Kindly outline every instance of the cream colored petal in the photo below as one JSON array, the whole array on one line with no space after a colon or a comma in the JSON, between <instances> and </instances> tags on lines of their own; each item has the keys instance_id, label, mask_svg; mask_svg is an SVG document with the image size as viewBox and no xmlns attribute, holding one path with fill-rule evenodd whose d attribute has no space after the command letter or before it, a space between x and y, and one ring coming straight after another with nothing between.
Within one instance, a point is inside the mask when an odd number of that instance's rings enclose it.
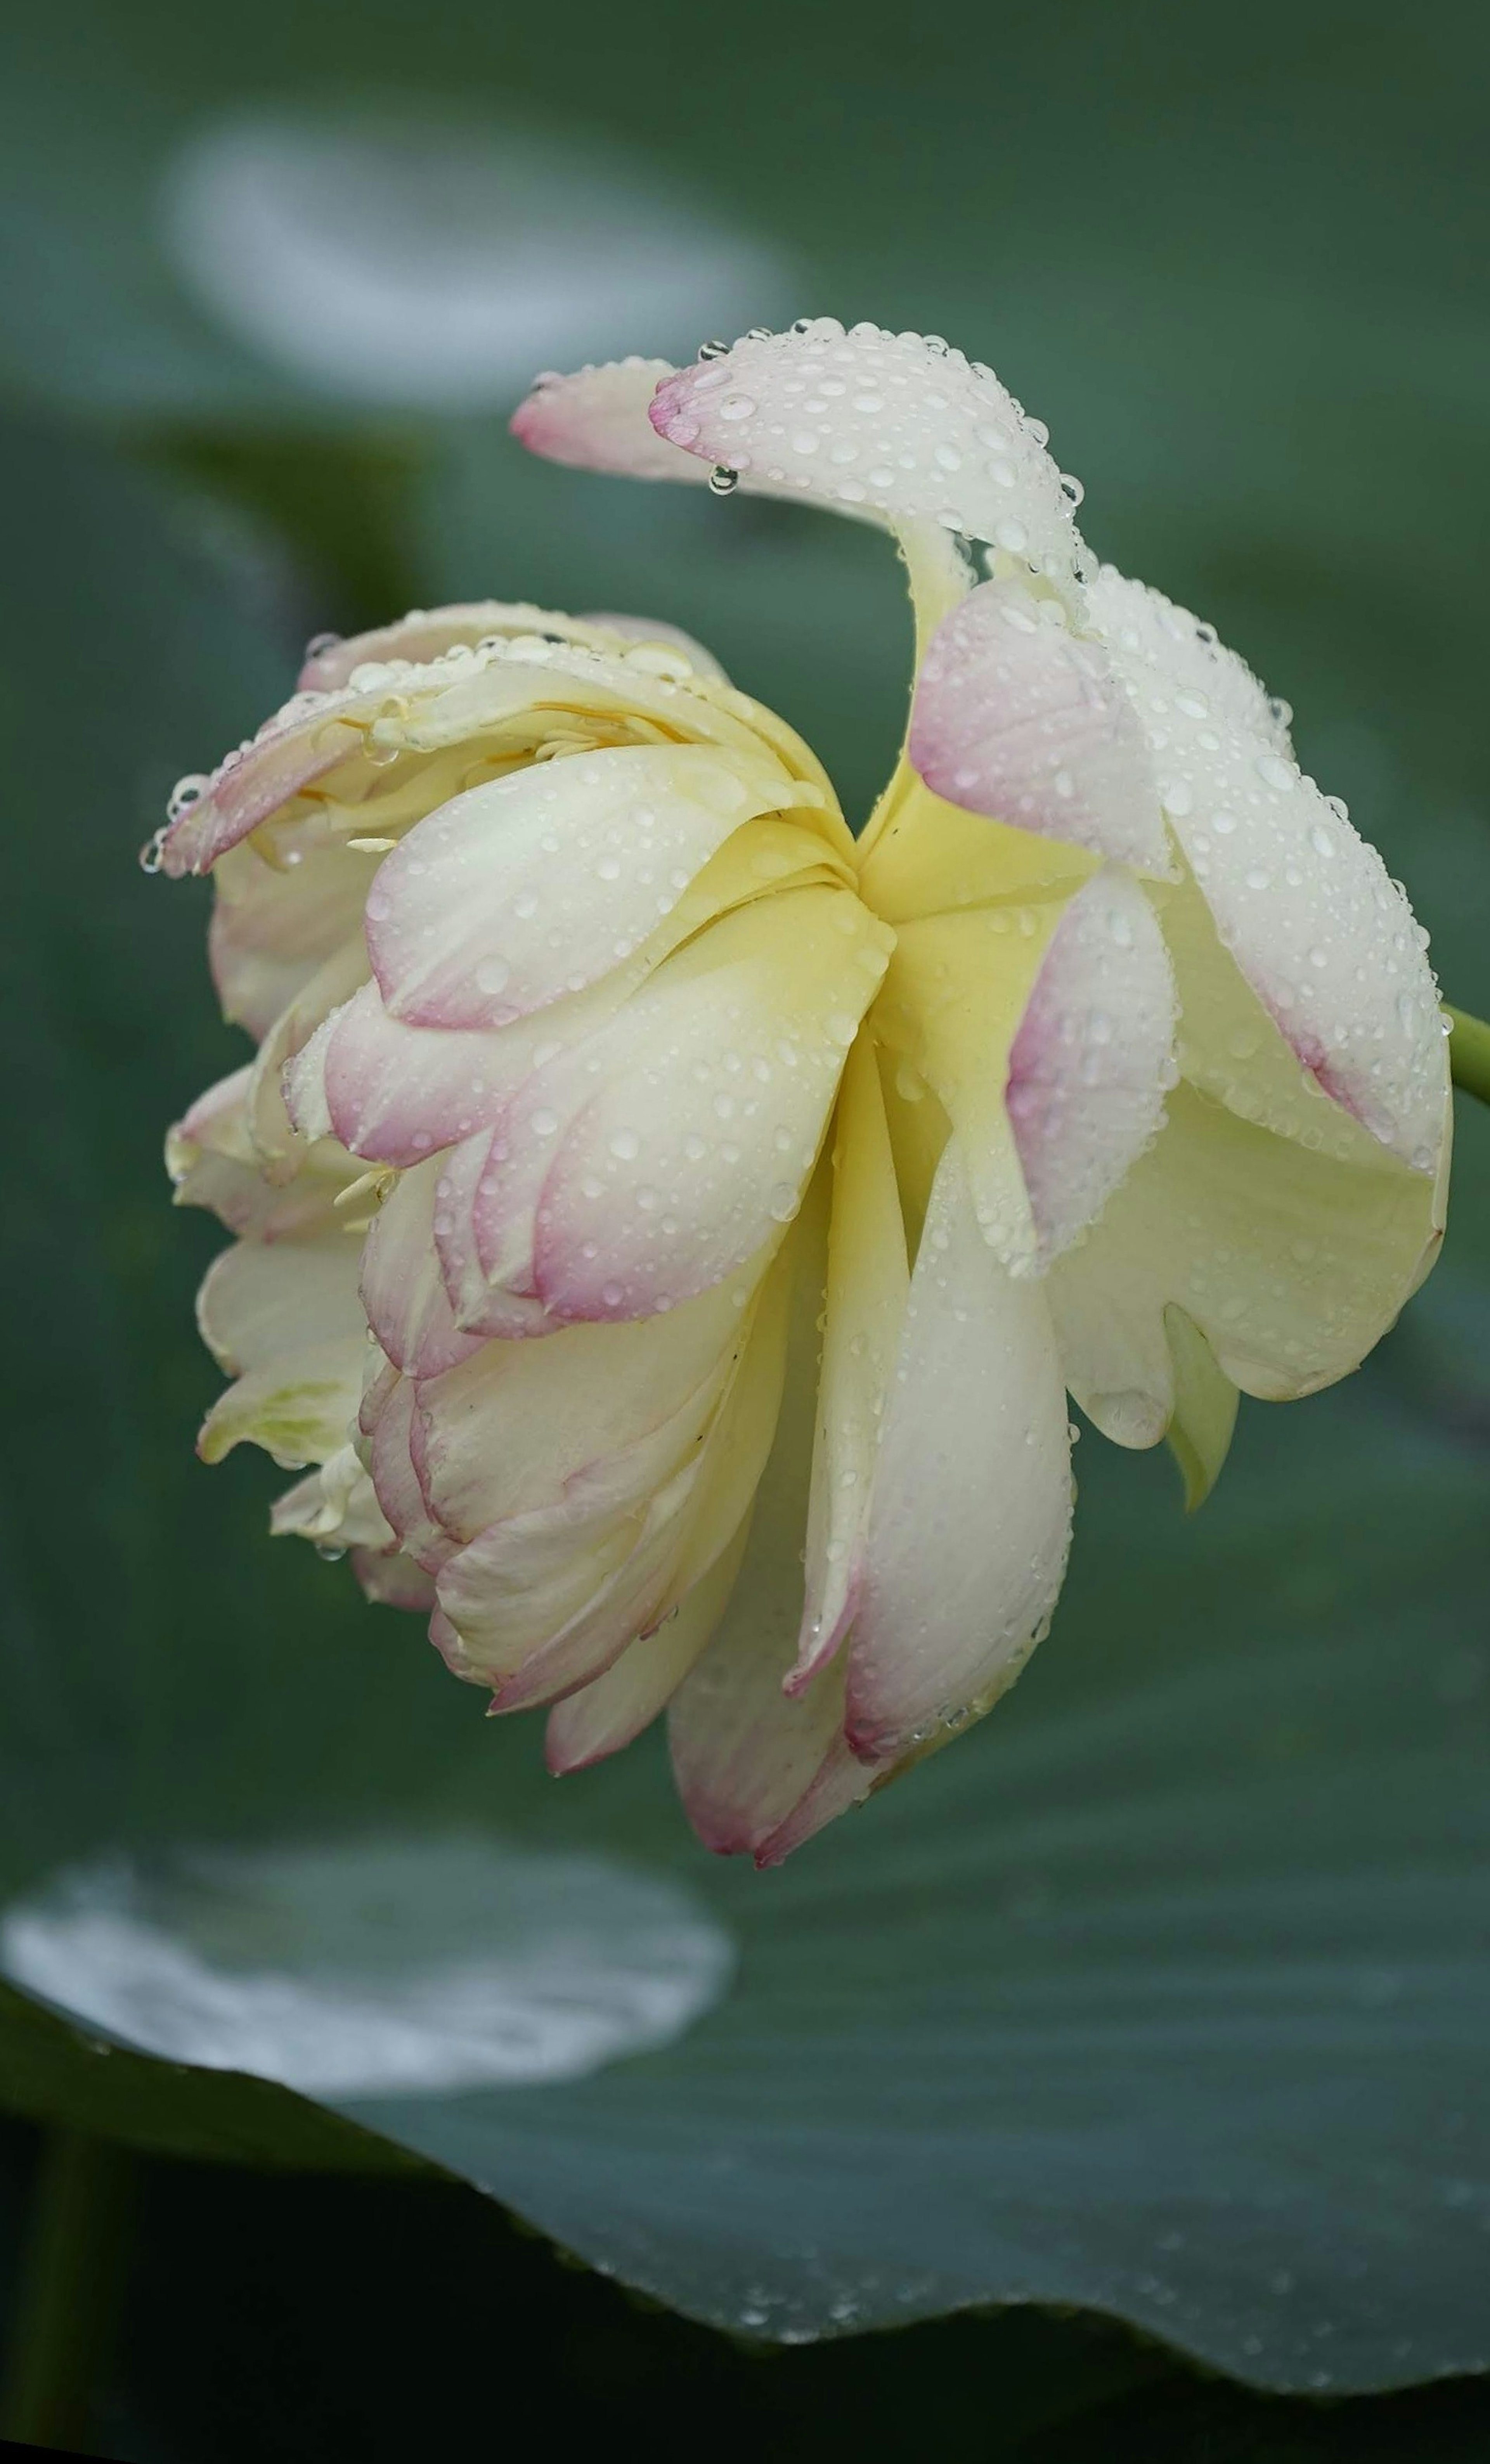
<instances>
[{"instance_id":1,"label":"cream colored petal","mask_svg":"<svg viewBox=\"0 0 1490 2464\"><path fill-rule=\"evenodd\" d=\"M875 1470L859 1599L847 1655L846 1736L857 1755L879 1766L979 1717L1015 1679L1049 1622L1063 1573L1071 1528L1072 1497L1065 1397L1043 1285L1011 1277L990 1252L976 1221L959 1140L954 1136L940 1164L915 1266Z\"/></svg>"},{"instance_id":2,"label":"cream colored petal","mask_svg":"<svg viewBox=\"0 0 1490 2464\"><path fill-rule=\"evenodd\" d=\"M600 1320L651 1314L733 1274L795 1213L823 1133L844 1058L883 973L889 935L848 891L800 888L721 918L656 972L609 1026L537 1071L500 1124L500 1144L475 1190L476 1247L492 1280L537 1292L555 1317Z\"/></svg>"},{"instance_id":3,"label":"cream colored petal","mask_svg":"<svg viewBox=\"0 0 1490 2464\"><path fill-rule=\"evenodd\" d=\"M1174 1408L1167 1434L1184 1481L1187 1509L1194 1512L1209 1494L1224 1463L1235 1429L1239 1391L1222 1372L1208 1342L1188 1313L1172 1303L1164 1310L1164 1327L1173 1373Z\"/></svg>"},{"instance_id":4,"label":"cream colored petal","mask_svg":"<svg viewBox=\"0 0 1490 2464\"><path fill-rule=\"evenodd\" d=\"M1440 1008L1421 933L1403 894L1337 803L1326 798L1286 752L1254 678L1184 611L1106 569L1092 591L1093 620L1150 735L1161 802L1224 943L1301 1061L1329 1096L1414 1169L1435 1175L1446 1140L1448 1070Z\"/></svg>"},{"instance_id":5,"label":"cream colored petal","mask_svg":"<svg viewBox=\"0 0 1490 2464\"><path fill-rule=\"evenodd\" d=\"M451 1028L496 1028L585 989L640 951L722 844L751 818L799 802L802 786L760 760L749 764L700 745L630 746L527 770L471 790L429 814L383 863L367 900L367 939L373 966L389 1013L410 1023Z\"/></svg>"},{"instance_id":6,"label":"cream colored petal","mask_svg":"<svg viewBox=\"0 0 1490 2464\"><path fill-rule=\"evenodd\" d=\"M197 1442L203 1461L215 1463L239 1442L252 1441L267 1450L275 1462L290 1469L331 1457L345 1443L357 1413L365 1344L361 1336L308 1345L277 1356L237 1379L208 1414Z\"/></svg>"},{"instance_id":7,"label":"cream colored petal","mask_svg":"<svg viewBox=\"0 0 1490 2464\"><path fill-rule=\"evenodd\" d=\"M593 1454L567 1476L560 1499L490 1525L440 1572L440 1602L466 1665L496 1683L493 1707L507 1711L559 1696L591 1682L637 1639L658 1627L729 1547L745 1514L771 1439L780 1389L782 1312L769 1307L720 1358L702 1386L668 1419L604 1455ZM440 1505L438 1487L427 1477L425 1490Z\"/></svg>"},{"instance_id":8,"label":"cream colored petal","mask_svg":"<svg viewBox=\"0 0 1490 2464\"><path fill-rule=\"evenodd\" d=\"M165 1159L173 1186L174 1203L207 1206L238 1236L265 1242L308 1238L335 1229L342 1220L336 1207L339 1197L361 1173L360 1163L329 1138L306 1146L297 1154L293 1174L267 1178L251 1134L249 1101L253 1076L252 1064L206 1092L167 1135Z\"/></svg>"},{"instance_id":9,"label":"cream colored petal","mask_svg":"<svg viewBox=\"0 0 1490 2464\"><path fill-rule=\"evenodd\" d=\"M346 685L360 667L394 661L425 664L459 647L472 649L494 638L555 637L601 649L614 649L617 639L666 639L671 647L687 649L706 672L719 672L707 652L669 627L651 627L644 619L605 616L575 617L530 604L483 601L413 611L392 624L350 637L325 637L309 651L296 683L299 691L335 691Z\"/></svg>"},{"instance_id":10,"label":"cream colored petal","mask_svg":"<svg viewBox=\"0 0 1490 2464\"><path fill-rule=\"evenodd\" d=\"M701 869L642 945L594 983L506 1026L491 1029L410 1025L386 1014L377 984L369 983L310 1036L286 1072L284 1093L290 1116L305 1138L337 1136L360 1156L403 1167L492 1127L530 1075L608 1021L663 960L719 914L756 902L784 887L836 886L849 879L814 830L768 813L735 830ZM546 1159L534 1156L539 1177Z\"/></svg>"},{"instance_id":11,"label":"cream colored petal","mask_svg":"<svg viewBox=\"0 0 1490 2464\"><path fill-rule=\"evenodd\" d=\"M559 465L627 476L704 486L710 473L691 454L670 444L652 426L647 414L659 385L676 373L670 362L632 356L621 362L591 365L568 375L547 374L539 378L511 422L512 430L530 451Z\"/></svg>"},{"instance_id":12,"label":"cream colored petal","mask_svg":"<svg viewBox=\"0 0 1490 2464\"><path fill-rule=\"evenodd\" d=\"M628 1745L661 1712L710 1639L736 1579L748 1534L748 1520L731 1545L654 1633L635 1639L602 1675L557 1703L548 1714L545 1755L551 1771L566 1774L590 1766Z\"/></svg>"},{"instance_id":13,"label":"cream colored petal","mask_svg":"<svg viewBox=\"0 0 1490 2464\"><path fill-rule=\"evenodd\" d=\"M649 646L668 658L673 653L681 653L694 675L727 687L729 679L714 655L683 628L663 620L645 616L591 611L582 622L603 636L614 636L629 646ZM669 664L661 666L659 672L674 672Z\"/></svg>"},{"instance_id":14,"label":"cream colored petal","mask_svg":"<svg viewBox=\"0 0 1490 2464\"><path fill-rule=\"evenodd\" d=\"M1142 658L1165 672L1177 689L1199 693L1229 725L1257 736L1277 752L1292 755L1288 728L1292 715L1286 703L1272 697L1239 655L1216 640L1216 630L1161 593L1106 563L1086 581L1086 604L1094 633L1125 656Z\"/></svg>"},{"instance_id":15,"label":"cream colored petal","mask_svg":"<svg viewBox=\"0 0 1490 2464\"><path fill-rule=\"evenodd\" d=\"M378 1551L356 1546L350 1552L351 1566L363 1595L371 1602L427 1617L437 1608L434 1579L406 1553L397 1550Z\"/></svg>"},{"instance_id":16,"label":"cream colored petal","mask_svg":"<svg viewBox=\"0 0 1490 2464\"><path fill-rule=\"evenodd\" d=\"M387 1363L368 1378L361 1401L354 1443L368 1471L380 1507L404 1551L425 1573L435 1573L458 1545L431 1514L415 1464L413 1449L415 1383ZM379 1355L374 1353L370 1366L375 1368Z\"/></svg>"},{"instance_id":17,"label":"cream colored petal","mask_svg":"<svg viewBox=\"0 0 1490 2464\"><path fill-rule=\"evenodd\" d=\"M362 1302L368 1321L388 1359L410 1375L432 1376L471 1356L482 1338L457 1325L443 1273L435 1228L438 1191L447 1160L436 1156L402 1175L383 1201L367 1235L362 1260ZM532 1316L541 1322L541 1311L535 1309Z\"/></svg>"},{"instance_id":18,"label":"cream colored petal","mask_svg":"<svg viewBox=\"0 0 1490 2464\"><path fill-rule=\"evenodd\" d=\"M335 840L309 850L295 867L276 870L252 844L230 849L214 869L215 895L208 945L212 975L225 1016L261 1040L332 954L360 934L363 905L379 858Z\"/></svg>"},{"instance_id":19,"label":"cream colored petal","mask_svg":"<svg viewBox=\"0 0 1490 2464\"><path fill-rule=\"evenodd\" d=\"M441 1518L452 1531L470 1539L492 1524L553 1505L596 1470L690 1412L704 1421L752 1328L756 1276L740 1307L731 1293L716 1287L658 1319L560 1329L539 1343L493 1341L444 1375L421 1378L418 1404L427 1488Z\"/></svg>"},{"instance_id":20,"label":"cream colored petal","mask_svg":"<svg viewBox=\"0 0 1490 2464\"><path fill-rule=\"evenodd\" d=\"M360 931L337 947L274 1023L264 1038L251 1076L247 1103L250 1131L257 1155L270 1169L272 1177L287 1177L289 1169L298 1167L306 1140L293 1123L285 1100L285 1071L328 1018L368 979L367 953ZM311 1128L312 1139L325 1133L319 1119Z\"/></svg>"},{"instance_id":21,"label":"cream colored petal","mask_svg":"<svg viewBox=\"0 0 1490 2464\"><path fill-rule=\"evenodd\" d=\"M797 1693L834 1654L851 1618L861 1571L860 1556L887 1389L898 1353L909 1283L905 1232L875 1049L863 1034L850 1051L835 1117L825 1314L805 1551L805 1591L798 1662L787 1683Z\"/></svg>"},{"instance_id":22,"label":"cream colored petal","mask_svg":"<svg viewBox=\"0 0 1490 2464\"><path fill-rule=\"evenodd\" d=\"M930 1087L959 1135L971 1181L974 1204L985 1238L1000 1256L1028 1267L1039 1258L1040 1239L1005 1103L1012 1047L1041 970L1067 907L1059 893L1041 899L988 905L929 916L901 926L882 994L873 1011L873 1028L904 1063Z\"/></svg>"},{"instance_id":23,"label":"cream colored petal","mask_svg":"<svg viewBox=\"0 0 1490 2464\"><path fill-rule=\"evenodd\" d=\"M292 1534L309 1539L323 1549L365 1548L379 1552L392 1548L395 1536L379 1506L371 1480L353 1446L349 1442L274 1503L270 1524L274 1536Z\"/></svg>"},{"instance_id":24,"label":"cream colored petal","mask_svg":"<svg viewBox=\"0 0 1490 2464\"><path fill-rule=\"evenodd\" d=\"M455 648L427 663L393 659L358 668L356 688L298 694L179 808L162 842L161 862L171 875L210 869L249 836L270 868L296 870L334 844L401 833L454 793L523 763L616 745L682 741L714 743L756 763L773 760L821 791L826 811L837 809L822 765L793 731L734 689L694 670L684 652L611 635L605 649L532 635Z\"/></svg>"},{"instance_id":25,"label":"cream colored petal","mask_svg":"<svg viewBox=\"0 0 1490 2464\"><path fill-rule=\"evenodd\" d=\"M861 893L878 915L895 927L947 911L989 904L1041 900L1072 892L1097 869L1096 854L1072 843L1031 832L948 803L910 773L907 789L871 843L861 843Z\"/></svg>"},{"instance_id":26,"label":"cream colored petal","mask_svg":"<svg viewBox=\"0 0 1490 2464\"><path fill-rule=\"evenodd\" d=\"M1249 1121L1317 1153L1369 1167L1379 1157L1379 1143L1363 1123L1331 1097L1302 1061L1224 943L1199 886L1188 879L1152 892L1174 971L1180 1012L1177 1056L1182 1074L1200 1091Z\"/></svg>"},{"instance_id":27,"label":"cream colored petal","mask_svg":"<svg viewBox=\"0 0 1490 2464\"><path fill-rule=\"evenodd\" d=\"M1391 1324L1430 1263L1441 1233L1441 1212L1432 1183L1375 1145L1369 1162L1343 1162L1251 1126L1183 1085L1170 1098L1168 1126L1128 1178L1082 1246L1058 1263L1047 1281L1066 1381L1083 1409L1112 1438L1128 1445L1150 1446L1165 1434L1175 1409L1175 1384L1164 1311L1176 1304L1204 1336L1225 1375L1244 1392L1276 1401L1314 1392L1352 1371Z\"/></svg>"},{"instance_id":28,"label":"cream colored petal","mask_svg":"<svg viewBox=\"0 0 1490 2464\"><path fill-rule=\"evenodd\" d=\"M362 1339L365 1325L358 1291L360 1263L358 1243L335 1231L316 1239L270 1243L246 1240L222 1252L208 1268L198 1296L198 1323L203 1338L223 1368L235 1373L259 1369L303 1348L344 1337Z\"/></svg>"},{"instance_id":29,"label":"cream colored petal","mask_svg":"<svg viewBox=\"0 0 1490 2464\"><path fill-rule=\"evenodd\" d=\"M671 1699L668 1725L674 1772L687 1813L703 1844L718 1853L769 1853L771 1843L819 1787L825 1770L843 1766L844 1660L842 1654L794 1697L782 1690L795 1663L802 1612L802 1564L816 1419L818 1320L825 1293L825 1195L816 1186L790 1243L795 1273L786 1386L774 1445L762 1478L739 1576L714 1636ZM852 1786L866 1794L875 1775L863 1766Z\"/></svg>"}]
</instances>

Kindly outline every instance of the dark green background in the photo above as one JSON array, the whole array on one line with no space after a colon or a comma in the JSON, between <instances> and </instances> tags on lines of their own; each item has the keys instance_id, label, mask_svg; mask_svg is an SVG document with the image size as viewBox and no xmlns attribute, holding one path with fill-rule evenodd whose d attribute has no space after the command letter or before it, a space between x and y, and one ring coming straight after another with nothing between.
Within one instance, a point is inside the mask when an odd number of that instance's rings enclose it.
<instances>
[{"instance_id":1,"label":"dark green background","mask_svg":"<svg viewBox=\"0 0 1490 2464\"><path fill-rule=\"evenodd\" d=\"M213 1233L166 1211L154 1159L160 1124L235 1051L209 1011L196 892L141 881L130 864L175 773L211 760L285 689L298 637L426 599L493 593L668 614L806 730L861 808L894 749L909 641L891 560L850 526L579 478L527 463L492 420L353 417L259 367L192 308L153 244L154 185L180 133L249 99L405 99L627 143L801 268L799 308L939 330L1000 369L1085 482L1091 542L1209 615L1298 708L1301 752L1408 879L1452 998L1490 1009L1490 833L1483 779L1490 193L1482 154L1486 20L1468 9L1110 7L642 9L266 5L79 7L63 0L11 27L0 126L4 769L11 850L3 991L9 1089L7 1630L1 1759L6 1881L108 1841L257 1836L278 1824L518 1815L543 1838L630 1837L690 1878L696 1867L651 1754L566 1793L537 1783L536 1735L489 1731L406 1628L358 1610L342 1573L258 1537L269 1476L241 1457L209 1477L187 1444L213 1375L190 1335L189 1292ZM1290 1949L1349 1978L1403 1958L1415 1978L1399 2014L1336 2037L1328 1993L1286 2013L1314 2074L1288 2068L1287 2030L1202 2052L1162 2042L1145 2095L1198 2115L1195 2166L1215 2167L1228 2095L1245 2177L1247 2065L1303 2097L1296 2163L1318 2145L1320 2263L1344 2262L1382 2199L1419 2234L1418 2306L1442 2321L1432 2370L1487 2348L1490 2276L1459 2212L1416 2187L1452 2155L1482 2205L1486 1796L1484 1480L1490 1468L1490 1123L1462 1118L1459 1202L1445 1265L1365 1379L1299 1414L1247 1413L1224 1491L1198 1526L1180 1526L1163 1466L1083 1449L1084 1537L1058 1629L1006 1716L775 1882L704 1875L768 1980L747 2013L769 2083L838 1991L872 1993L874 1929L903 1904L939 1973L916 2009L953 2035L979 1990L958 1962L1033 1961L1058 2103L1127 1988L1104 1969L1130 1877L1194 1868L1193 1904L1164 1917L1172 1956ZM135 2458L364 2457L514 2447L518 2418L671 2452L1179 2458L1471 2457L1490 2445L1490 2401L1474 2383L1318 2407L1242 2392L1098 2320L1016 2311L761 2358L571 2270L455 2186L235 2175L178 2159L148 2167L108 2452ZM493 2171L562 2239L598 2181L666 2176L668 2113L737 2111L749 2035L690 2065L634 2064L552 2120L538 2096L493 2122ZM17 2029L6 2045L12 2102L38 2113L75 2097L77 2055ZM188 2150L255 2130L248 2103L202 2118L131 2077L150 2139ZM1150 2299L1093 2291L1094 2242L1064 2297L1166 2329ZM1196 2278L1180 2344L1222 2358L1221 2301ZM910 2123L951 2063L934 2033L907 2057ZM19 2123L6 2143L6 2209L20 2217L31 2145ZM1015 1912L970 1932L959 1910L985 1878ZM1017 1913L1025 1864L1071 1919ZM1139 1892L1133 1991L1159 1974ZM1347 2385L1414 2376L1368 2354ZM974 2110L996 2084L973 2073L946 2091ZM1141 2144L1112 2211L1145 2193Z\"/></svg>"}]
</instances>

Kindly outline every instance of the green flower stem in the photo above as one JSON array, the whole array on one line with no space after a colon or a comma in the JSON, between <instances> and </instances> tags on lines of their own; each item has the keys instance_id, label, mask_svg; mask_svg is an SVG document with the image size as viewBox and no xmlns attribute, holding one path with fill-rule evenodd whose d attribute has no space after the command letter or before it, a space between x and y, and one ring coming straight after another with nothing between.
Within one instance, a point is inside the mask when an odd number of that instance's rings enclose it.
<instances>
[{"instance_id":1,"label":"green flower stem","mask_svg":"<svg viewBox=\"0 0 1490 2464\"><path fill-rule=\"evenodd\" d=\"M1451 1023L1450 1056L1454 1084L1490 1105L1490 1024L1461 1010L1446 1005L1446 1015Z\"/></svg>"},{"instance_id":2,"label":"green flower stem","mask_svg":"<svg viewBox=\"0 0 1490 2464\"><path fill-rule=\"evenodd\" d=\"M86 2450L98 2393L109 2360L125 2281L132 2158L115 2144L55 2126L44 2140L17 2296L7 2338L7 2365L0 2401L0 2435L44 2447Z\"/></svg>"}]
</instances>

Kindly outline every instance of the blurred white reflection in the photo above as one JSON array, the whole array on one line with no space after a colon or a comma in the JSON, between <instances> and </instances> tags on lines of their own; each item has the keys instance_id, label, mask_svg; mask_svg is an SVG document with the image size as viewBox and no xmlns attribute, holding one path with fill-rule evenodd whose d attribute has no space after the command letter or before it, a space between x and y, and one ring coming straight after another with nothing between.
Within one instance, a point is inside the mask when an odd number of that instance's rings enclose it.
<instances>
[{"instance_id":1,"label":"blurred white reflection","mask_svg":"<svg viewBox=\"0 0 1490 2464\"><path fill-rule=\"evenodd\" d=\"M145 2050L211 2068L246 2070L316 2096L383 2097L575 2079L625 2056L668 2045L723 1995L734 1966L730 1938L679 1883L588 1854L550 1853L466 1835L425 1841L378 1840L250 1854L196 1853L146 1869L118 1858L64 1872L7 1913L0 1927L0 1964L12 1980Z\"/></svg>"},{"instance_id":2,"label":"blurred white reflection","mask_svg":"<svg viewBox=\"0 0 1490 2464\"><path fill-rule=\"evenodd\" d=\"M199 132L170 165L163 199L166 246L192 288L237 336L303 381L360 402L450 409L493 407L515 398L537 369L644 349L690 354L704 336L781 311L785 275L779 259L754 239L727 229L640 160L581 140L411 112L353 118L301 111L228 118Z\"/></svg>"}]
</instances>

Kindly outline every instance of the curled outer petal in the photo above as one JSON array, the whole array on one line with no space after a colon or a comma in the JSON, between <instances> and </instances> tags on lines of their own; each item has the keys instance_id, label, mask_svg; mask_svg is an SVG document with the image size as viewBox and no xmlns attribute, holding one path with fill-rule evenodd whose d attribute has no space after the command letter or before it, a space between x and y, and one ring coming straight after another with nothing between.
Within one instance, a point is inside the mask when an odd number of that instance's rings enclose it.
<instances>
[{"instance_id":1,"label":"curled outer petal","mask_svg":"<svg viewBox=\"0 0 1490 2464\"><path fill-rule=\"evenodd\" d=\"M524 444L550 458L648 477L686 476L686 464L724 467L750 492L809 499L903 531L928 525L991 542L1063 581L1074 572L1077 551L1070 499L1044 450L1045 438L992 373L934 339L814 318L780 335L749 334L725 353L675 372L652 363L546 380L512 423ZM646 379L652 380L648 437L637 417Z\"/></svg>"},{"instance_id":2,"label":"curled outer petal","mask_svg":"<svg viewBox=\"0 0 1490 2464\"><path fill-rule=\"evenodd\" d=\"M615 648L617 639L664 643L683 651L699 672L718 674L717 663L697 644L674 627L642 618L609 615L578 618L529 604L483 601L411 611L399 621L352 637L325 637L309 649L297 681L297 691L332 692L345 686L359 668L397 661L425 664L455 649L473 649L495 638L519 639L531 637L564 640L602 649Z\"/></svg>"},{"instance_id":3,"label":"curled outer petal","mask_svg":"<svg viewBox=\"0 0 1490 2464\"><path fill-rule=\"evenodd\" d=\"M458 646L427 662L396 659L363 665L338 690L298 693L200 783L184 782L160 848L163 867L170 874L208 871L251 835L271 866L293 867L321 847L398 835L457 788L541 756L667 737L724 744L757 765L768 752L833 802L821 765L790 729L711 674L697 673L682 650L662 651L654 641L597 634L603 647L534 635Z\"/></svg>"},{"instance_id":4,"label":"curled outer petal","mask_svg":"<svg viewBox=\"0 0 1490 2464\"><path fill-rule=\"evenodd\" d=\"M676 374L670 362L633 356L622 362L588 366L570 375L548 374L540 378L511 422L513 431L530 451L555 463L625 476L665 479L703 486L709 471L650 425L648 413L658 387Z\"/></svg>"},{"instance_id":5,"label":"curled outer petal","mask_svg":"<svg viewBox=\"0 0 1490 2464\"><path fill-rule=\"evenodd\" d=\"M1447 1116L1447 1058L1436 989L1410 907L1377 855L1291 759L1280 720L1244 667L1215 644L1213 633L1150 591L1105 568L1091 591L1092 614L1134 708L1163 740L1154 753L1159 799L1227 950L1299 1059L1326 1093L1416 1172L1435 1174L1443 1149Z\"/></svg>"}]
</instances>

